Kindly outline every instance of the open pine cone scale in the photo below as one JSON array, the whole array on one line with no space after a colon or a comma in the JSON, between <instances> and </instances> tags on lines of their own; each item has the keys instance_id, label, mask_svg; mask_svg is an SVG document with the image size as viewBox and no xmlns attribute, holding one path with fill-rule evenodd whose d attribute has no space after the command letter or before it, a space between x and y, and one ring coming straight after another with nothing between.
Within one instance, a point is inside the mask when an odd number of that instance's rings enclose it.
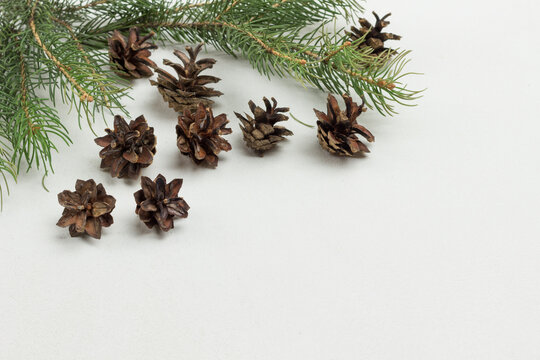
<instances>
[{"instance_id":1,"label":"open pine cone scale","mask_svg":"<svg viewBox=\"0 0 540 360\"><path fill-rule=\"evenodd\" d=\"M347 95L342 95L346 105L346 110L342 112L335 97L329 94L327 104L327 113L313 109L319 121L317 122L319 143L324 149L334 154L344 156L353 156L362 153L370 153L369 148L356 137L360 135L369 142L373 142L375 139L372 133L363 126L357 123L357 118L365 110L363 102L360 106L353 101L351 97Z\"/></svg>"},{"instance_id":2,"label":"open pine cone scale","mask_svg":"<svg viewBox=\"0 0 540 360\"><path fill-rule=\"evenodd\" d=\"M235 112L241 123L240 127L243 133L243 137L247 146L256 152L259 156L263 156L264 152L273 148L280 142L285 140L285 136L290 136L294 133L282 126L275 125L279 122L288 120L289 117L283 113L290 111L288 107L277 107L277 102L275 98L272 98L272 103L264 96L265 109L258 106L250 100L248 104L253 116L246 114L244 116Z\"/></svg>"},{"instance_id":3,"label":"open pine cone scale","mask_svg":"<svg viewBox=\"0 0 540 360\"><path fill-rule=\"evenodd\" d=\"M149 177L141 176L141 190L137 191L134 195L137 205L136 212L147 227L151 228L157 226L163 231L167 231L174 228L174 218L186 218L188 215L189 206L183 198L178 196L179 191L183 183L183 179L174 179L169 184L161 174L153 181Z\"/></svg>"},{"instance_id":4,"label":"open pine cone scale","mask_svg":"<svg viewBox=\"0 0 540 360\"><path fill-rule=\"evenodd\" d=\"M62 216L56 224L61 227L69 227L69 232L72 237L87 234L92 237L100 239L102 227L108 227L113 223L113 219L110 213L115 207L116 202L115 198L107 194L101 183L97 185L94 180L77 180L74 192L66 190L58 194L58 200L60 204L64 209Z\"/></svg>"},{"instance_id":5,"label":"open pine cone scale","mask_svg":"<svg viewBox=\"0 0 540 360\"><path fill-rule=\"evenodd\" d=\"M154 70L158 75L157 81L151 80L151 84L157 87L163 97L175 111L182 113L184 109L187 109L195 111L200 103L206 106L211 106L214 102L208 98L222 95L224 93L205 86L212 83L216 83L221 80L215 76L203 75L199 75L203 71L212 68L217 60L208 58L197 60L196 59L204 44L199 44L194 50L191 46L186 46L187 55L179 50L175 50L174 54L180 59L182 63L175 63L167 59L163 60L164 65L172 67L175 71L178 78L161 68L155 67Z\"/></svg>"},{"instance_id":6,"label":"open pine cone scale","mask_svg":"<svg viewBox=\"0 0 540 360\"><path fill-rule=\"evenodd\" d=\"M376 12L372 12L377 22L373 25L365 18L360 18L358 21L362 28L351 27L351 32L348 33L352 41L355 41L362 38L365 40L359 44L359 48L371 48L372 53L375 55L380 55L386 52L391 54L395 53L395 50L385 47L385 42L388 40L400 40L401 36L391 33L382 31L391 23L385 20L391 15L391 12L380 18Z\"/></svg>"},{"instance_id":7,"label":"open pine cone scale","mask_svg":"<svg viewBox=\"0 0 540 360\"><path fill-rule=\"evenodd\" d=\"M146 41L156 34L152 32L141 38L138 28L131 28L127 39L119 31L115 30L112 36L109 40L109 56L112 63L117 74L124 77L139 78L152 76L153 73L151 68L155 68L156 64L150 59L151 54L150 50L158 47L154 44Z\"/></svg>"},{"instance_id":8,"label":"open pine cone scale","mask_svg":"<svg viewBox=\"0 0 540 360\"><path fill-rule=\"evenodd\" d=\"M177 128L177 146L182 154L190 156L196 164L204 163L212 168L218 165L218 154L222 151L230 151L232 148L229 142L220 136L232 134L232 129L225 127L229 122L225 114L221 114L214 117L212 110L206 107L201 102L196 112L192 112L186 109L183 114L179 118Z\"/></svg>"},{"instance_id":9,"label":"open pine cone scale","mask_svg":"<svg viewBox=\"0 0 540 360\"><path fill-rule=\"evenodd\" d=\"M99 154L102 159L101 168L110 168L110 172L113 177L122 177L137 178L141 169L149 166L153 161L154 154L156 153L156 138L154 134L153 128L149 127L143 115L128 124L121 116L117 115L114 119L114 130L106 129L107 135L95 139L96 144L103 147Z\"/></svg>"}]
</instances>

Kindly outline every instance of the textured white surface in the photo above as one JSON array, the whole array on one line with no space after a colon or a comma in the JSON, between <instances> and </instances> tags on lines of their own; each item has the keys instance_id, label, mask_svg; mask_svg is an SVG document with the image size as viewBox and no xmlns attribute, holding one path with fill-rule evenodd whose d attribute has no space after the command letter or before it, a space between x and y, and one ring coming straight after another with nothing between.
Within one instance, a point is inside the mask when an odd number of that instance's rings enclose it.
<instances>
[{"instance_id":1,"label":"textured white surface","mask_svg":"<svg viewBox=\"0 0 540 360\"><path fill-rule=\"evenodd\" d=\"M370 359L453 360L540 359L540 318L540 213L540 154L538 110L539 55L533 16L540 8L534 1L369 1L368 10L393 10L392 31L405 35L401 47L415 49L410 69L426 73L409 81L414 88L429 87L417 108L400 108L400 116L385 119L374 112L365 113L360 120L377 136L370 155L363 159L337 159L320 150L314 131L289 120L294 136L262 159L245 150L233 111L248 111L247 101L273 95L297 117L314 124L313 107L324 108L325 93L303 89L291 80L263 79L244 61L211 52L219 61L212 73L224 78L217 87L225 93L214 110L229 114L234 132L229 138L234 150L222 156L217 170L198 169L178 153L175 143L175 115L146 80L137 81L128 107L133 116L144 114L158 135L158 154L144 175L185 178L181 193L192 207L188 219L178 221L175 229L164 236L148 230L135 217L133 195L139 183L113 179L99 169L98 149L88 128L78 130L75 117L62 111L76 145L55 156L56 174L46 179L50 194L40 189L40 174L32 172L20 178L0 215L0 359L220 359L229 360L276 359L345 360ZM99 180L117 199L113 225L98 242L69 238L66 230L54 226L61 213L55 194L73 187L77 178ZM171 57L169 49L160 49L153 58ZM98 122L96 132L106 127Z\"/></svg>"}]
</instances>

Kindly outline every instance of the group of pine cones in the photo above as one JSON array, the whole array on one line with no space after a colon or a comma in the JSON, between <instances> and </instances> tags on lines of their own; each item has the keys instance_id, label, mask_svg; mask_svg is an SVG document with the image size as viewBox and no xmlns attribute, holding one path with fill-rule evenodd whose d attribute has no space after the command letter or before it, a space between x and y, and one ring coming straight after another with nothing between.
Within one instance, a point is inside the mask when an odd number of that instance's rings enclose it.
<instances>
[{"instance_id":1,"label":"group of pine cones","mask_svg":"<svg viewBox=\"0 0 540 360\"><path fill-rule=\"evenodd\" d=\"M151 84L156 87L169 106L179 113L176 129L177 137L177 145L181 153L190 157L195 163L215 167L218 163L218 154L222 151L228 151L232 148L229 142L221 136L232 133L233 130L225 126L229 123L226 114L214 115L211 107L214 102L211 98L221 96L221 92L207 86L221 80L217 77L201 74L204 70L212 68L217 60L209 58L198 59L203 43L193 48L187 45L185 53L176 49L173 54L180 59L181 63L175 63L167 59L162 62L175 70L176 76L157 66L149 58L150 54L149 49L155 49L156 45L146 42L152 35L152 33L141 38L137 28L132 28L127 39L120 32L115 32L109 42L110 59L117 73L125 77L138 78L151 76L148 66L152 67L157 75L157 80L150 80ZM277 143L293 133L281 126L276 126L277 122L289 119L283 112L287 112L289 108L278 108L276 100L272 97L273 105L264 97L265 110L257 106L252 101L248 102L254 116L236 114L242 123L241 128L247 146L260 155L274 147ZM102 167L111 169L111 175L121 177L135 177L139 175L133 170L140 170L145 164L125 165L126 169L110 165L124 165L125 160L110 160L108 156L119 156L119 152L112 154L109 149L104 149L100 155L103 157ZM107 130L110 136L111 131Z\"/></svg>"},{"instance_id":2,"label":"group of pine cones","mask_svg":"<svg viewBox=\"0 0 540 360\"><path fill-rule=\"evenodd\" d=\"M141 37L137 28L132 28L127 39L120 32L115 32L109 42L110 59L117 72L123 76L135 78L151 76L150 66L157 74L157 80L150 80L151 84L156 87L169 106L179 113L176 129L177 137L177 145L181 153L188 156L197 164L203 164L213 167L217 166L219 152L231 150L231 145L221 136L229 134L233 131L226 126L229 122L225 114L214 116L211 107L214 102L210 99L223 94L207 85L219 82L218 77L200 74L205 70L212 68L217 60L208 58L198 59L203 43L194 48L186 46L187 54L175 49L174 54L182 63L174 63L166 58L162 63L173 68L176 76L159 67L149 59L150 53L149 49L155 49L156 45L146 42L154 33ZM362 135L370 142L374 140L373 135L363 127L356 123L356 118L365 109L363 103L359 106L347 95L343 95L347 111L341 111L334 96L329 95L326 115L316 110L319 142L323 148L337 155L352 156L358 153L369 152L368 148L356 138L356 134ZM287 136L294 135L291 131L276 123L288 120L286 113L290 108L278 107L275 99L263 98L264 109L249 100L249 106L253 115L235 113L241 123L240 127L246 145L260 155L274 147ZM384 47L384 41L392 39L399 39L399 36L381 31L390 23L386 20L390 14L381 18L374 12L377 21L373 27L367 19L360 19L361 29L352 26L350 36L353 41L364 38L359 47L372 47L372 52L378 55L391 50ZM136 165L126 165L126 157L122 160L111 160L107 158L112 151L104 149L101 154L103 159L101 167L110 168L113 176L124 176L137 177L139 168L147 166L143 161ZM125 168L115 166L124 164Z\"/></svg>"},{"instance_id":3,"label":"group of pine cones","mask_svg":"<svg viewBox=\"0 0 540 360\"><path fill-rule=\"evenodd\" d=\"M114 70L118 75L128 78L145 78L157 73L157 81L149 80L156 87L169 106L179 113L176 129L177 146L182 154L190 157L195 163L214 167L218 165L218 153L231 150L231 144L221 136L232 133L226 114L214 115L211 107L214 102L210 98L223 95L207 85L220 81L217 77L200 74L205 70L212 68L217 61L209 58L197 59L203 45L186 48L187 54L175 49L174 55L180 59L181 63L164 60L163 64L174 68L176 76L157 66L150 58L152 50L158 47L148 41L155 33L141 36L137 28L131 28L127 38L116 30L109 40L109 57ZM142 168L150 166L156 153L156 139L153 128L149 126L143 114L128 124L120 115L114 117L114 129L105 129L106 135L95 139L96 143L103 148L100 152L101 168L108 169L112 177L138 179ZM74 192L66 190L58 195L59 202L64 208L64 213L56 225L69 228L71 236L87 235L100 239L102 227L108 227L114 222L110 212L115 208L116 199L106 193L101 183L97 186L94 180L77 180ZM349 95L343 95L346 110L341 110L335 97L329 94L326 113L314 109L317 119L317 137L322 148L336 155L349 156L369 152L368 147L358 139L358 134L371 143L375 137L364 127L357 123L358 116L365 111L364 102L359 106ZM160 173L153 181L146 176L141 176L141 189L134 194L136 202L136 214L150 228L155 226L166 232L174 227L173 218L186 218L190 207L178 194L184 180L176 179L168 183ZM293 133L278 123L288 120L288 107L278 107L275 97L270 100L264 97L264 108L258 106L251 100L248 104L253 115L235 113L241 123L240 128L247 146L261 156ZM365 19L359 19L361 28L352 27L349 35L353 41L364 39L359 45L360 49L370 48L369 52L377 56L395 51L384 47L385 40L400 40L399 36L381 31L390 23L386 20L390 14L381 18L375 13L376 22L374 26Z\"/></svg>"},{"instance_id":4,"label":"group of pine cones","mask_svg":"<svg viewBox=\"0 0 540 360\"><path fill-rule=\"evenodd\" d=\"M102 227L109 227L114 223L111 213L115 207L116 199L112 196L107 194L102 184L96 185L94 179L84 181L76 180L75 191L66 190L58 194L58 201L64 208L62 216L56 224L61 227L69 227L69 232L72 237L87 235L97 239L101 238ZM141 189L134 193L136 204L136 213L148 228L157 227L163 231L167 231L174 228L174 218L187 218L189 206L183 198L177 195L183 183L183 179L174 179L168 184L164 176L159 174L154 181L145 176L141 176Z\"/></svg>"}]
</instances>

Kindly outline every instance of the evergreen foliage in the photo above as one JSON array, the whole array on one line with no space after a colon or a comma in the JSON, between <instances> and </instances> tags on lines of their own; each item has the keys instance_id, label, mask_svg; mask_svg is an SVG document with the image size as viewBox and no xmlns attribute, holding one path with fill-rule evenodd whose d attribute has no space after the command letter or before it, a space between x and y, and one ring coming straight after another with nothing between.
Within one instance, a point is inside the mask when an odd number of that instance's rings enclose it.
<instances>
[{"instance_id":1,"label":"evergreen foliage","mask_svg":"<svg viewBox=\"0 0 540 360\"><path fill-rule=\"evenodd\" d=\"M144 33L155 30L157 41L177 43L206 43L228 54L247 58L254 68L266 76L291 77L306 85L339 94L353 92L366 98L366 104L384 114L395 114L394 104L410 105L419 95L418 91L410 90L403 82L409 51L400 51L395 55L374 56L369 49L357 50L362 38L351 43L343 28L329 31L338 16L355 22L363 10L357 0L212 0L200 1L178 0L97 0L91 1L65 0L0 0L0 71L4 76L0 86L0 172L4 181L0 183L0 197L7 186L7 176L16 178L22 168L39 167L46 174L52 170L51 157L58 141L70 142L69 135L54 107L57 96L75 109L80 121L85 120L91 126L97 114L126 112L120 99L127 94L128 84L113 73L108 66L107 40L114 29L125 33L135 25Z\"/></svg>"}]
</instances>

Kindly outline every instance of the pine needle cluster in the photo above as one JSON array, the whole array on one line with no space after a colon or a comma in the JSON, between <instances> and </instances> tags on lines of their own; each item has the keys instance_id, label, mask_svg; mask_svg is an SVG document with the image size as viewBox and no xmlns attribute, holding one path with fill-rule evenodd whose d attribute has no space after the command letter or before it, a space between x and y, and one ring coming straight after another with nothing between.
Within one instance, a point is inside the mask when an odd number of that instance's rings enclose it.
<instances>
[{"instance_id":1,"label":"pine needle cluster","mask_svg":"<svg viewBox=\"0 0 540 360\"><path fill-rule=\"evenodd\" d=\"M363 10L357 0L97 0L90 1L65 0L0 0L0 72L5 76L0 85L0 173L4 181L0 183L0 196L9 176L16 178L22 168L39 167L46 174L52 170L52 154L58 142L71 143L69 135L54 107L57 97L75 109L80 119L91 125L99 114L126 112L121 99L127 95L128 85L110 70L107 52L107 39L114 30L126 32L133 26L144 32L155 31L158 42L193 43L204 42L230 55L245 57L262 75L294 78L305 85L340 94L353 92L365 97L368 105L383 114L395 114L394 104L410 105L419 95L418 91L410 90L403 82L409 51L375 57L366 46L360 51L358 46L364 39L349 41L344 29L331 29L336 19L341 17L355 22Z\"/></svg>"}]
</instances>

